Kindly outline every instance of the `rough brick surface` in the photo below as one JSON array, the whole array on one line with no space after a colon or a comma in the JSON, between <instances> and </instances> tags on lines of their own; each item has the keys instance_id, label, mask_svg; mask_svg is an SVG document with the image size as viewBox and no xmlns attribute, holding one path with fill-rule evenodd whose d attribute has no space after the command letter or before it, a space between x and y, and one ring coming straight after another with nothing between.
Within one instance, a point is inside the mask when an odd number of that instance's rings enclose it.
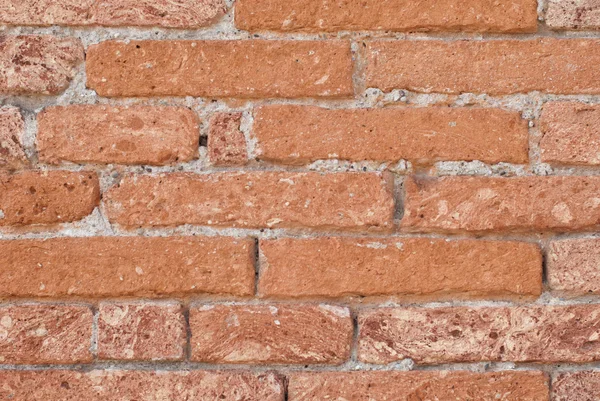
<instances>
[{"instance_id":1,"label":"rough brick surface","mask_svg":"<svg viewBox=\"0 0 600 401\"><path fill-rule=\"evenodd\" d=\"M0 39L0 94L57 94L66 89L76 72L76 67L84 60L84 50L80 41L73 38L61 38L48 35L30 35L26 36L5 36Z\"/></svg>"},{"instance_id":2,"label":"rough brick surface","mask_svg":"<svg viewBox=\"0 0 600 401\"><path fill-rule=\"evenodd\" d=\"M597 0L578 0L574 1L560 0L548 0L547 10L545 18L547 24L550 28L567 30L576 29L600 29L600 2Z\"/></svg>"},{"instance_id":3,"label":"rough brick surface","mask_svg":"<svg viewBox=\"0 0 600 401\"><path fill-rule=\"evenodd\" d=\"M216 363L324 364L340 364L349 359L353 332L353 325L348 308L326 305L313 306L305 305L296 305L292 306L275 304L270 306L236 305L209 305L193 308L190 313L192 359L199 362Z\"/></svg>"},{"instance_id":4,"label":"rough brick surface","mask_svg":"<svg viewBox=\"0 0 600 401\"><path fill-rule=\"evenodd\" d=\"M600 373L596 371L582 371L580 372L572 372L562 373L553 378L552 383L552 401L591 401L600 398Z\"/></svg>"},{"instance_id":5,"label":"rough brick surface","mask_svg":"<svg viewBox=\"0 0 600 401\"><path fill-rule=\"evenodd\" d=\"M127 227L154 226L173 226L187 224L257 228L297 228L361 230L391 228L394 205L389 184L381 174L365 173L320 174L314 173L253 172L243 173L219 173L198 175L190 174L169 174L153 176L129 176L124 178L119 185L103 195L109 220Z\"/></svg>"},{"instance_id":6,"label":"rough brick surface","mask_svg":"<svg viewBox=\"0 0 600 401\"><path fill-rule=\"evenodd\" d=\"M14 107L0 107L0 170L13 170L26 167L28 162L22 146L22 139L25 129L23 119L18 109Z\"/></svg>"},{"instance_id":7,"label":"rough brick surface","mask_svg":"<svg viewBox=\"0 0 600 401\"><path fill-rule=\"evenodd\" d=\"M92 324L93 316L90 308L83 306L67 306L47 304L37 305L17 305L0 307L0 364L67 364L88 362L92 361Z\"/></svg>"},{"instance_id":8,"label":"rough brick surface","mask_svg":"<svg viewBox=\"0 0 600 401\"><path fill-rule=\"evenodd\" d=\"M194 112L186 108L141 106L119 107L92 105L74 105L63 107L49 107L38 115L38 133L37 140L39 159L44 163L57 164L63 161L79 163L105 163L162 165L189 161L198 155L199 132L198 119Z\"/></svg>"},{"instance_id":9,"label":"rough brick surface","mask_svg":"<svg viewBox=\"0 0 600 401\"><path fill-rule=\"evenodd\" d=\"M406 108L331 110L310 106L298 106L278 105L261 107L255 113L253 133L258 143L262 159L288 164L301 164L320 159L332 158L355 161L368 160L396 162L403 159L418 163L431 163L442 160L479 160L490 163L506 162L525 163L528 159L528 138L527 123L517 113L494 109Z\"/></svg>"},{"instance_id":10,"label":"rough brick surface","mask_svg":"<svg viewBox=\"0 0 600 401\"><path fill-rule=\"evenodd\" d=\"M260 245L260 264L262 268L258 294L267 297L337 297L351 295L369 296L384 295L418 295L436 298L451 297L499 297L504 298L539 295L541 291L542 262L540 250L536 245L516 242L486 241L451 241L423 238L356 239L352 238L320 238L316 239L289 239L261 240Z\"/></svg>"},{"instance_id":11,"label":"rough brick surface","mask_svg":"<svg viewBox=\"0 0 600 401\"><path fill-rule=\"evenodd\" d=\"M366 85L388 91L397 88L420 92L437 92L457 94L463 92L485 93L499 95L537 91L561 94L600 94L600 72L596 67L600 61L600 41L591 39L562 39L544 38L531 40L453 41L371 41L366 43Z\"/></svg>"},{"instance_id":12,"label":"rough brick surface","mask_svg":"<svg viewBox=\"0 0 600 401\"><path fill-rule=\"evenodd\" d=\"M127 296L150 297L173 295L206 293L227 294L244 296L252 294L254 289L253 244L252 240L221 237L209 238L187 237L153 238L135 237L98 237L94 238L63 238L39 240L0 241L0 297L104 297Z\"/></svg>"},{"instance_id":13,"label":"rough brick surface","mask_svg":"<svg viewBox=\"0 0 600 401\"><path fill-rule=\"evenodd\" d=\"M246 140L244 134L240 129L242 113L217 113L210 119L210 126L207 143L209 160L216 166L227 166L244 165L248 160L248 156Z\"/></svg>"},{"instance_id":14,"label":"rough brick surface","mask_svg":"<svg viewBox=\"0 0 600 401\"><path fill-rule=\"evenodd\" d=\"M548 253L547 261L548 279L550 287L554 290L572 295L576 295L595 294L600 293L600 239L578 239L554 241L550 243Z\"/></svg>"},{"instance_id":15,"label":"rough brick surface","mask_svg":"<svg viewBox=\"0 0 600 401\"><path fill-rule=\"evenodd\" d=\"M293 98L298 97L347 97L353 95L352 64L349 41L292 41L264 40L214 41L133 41L129 42L107 41L89 47L86 59L87 85L101 96L176 96L252 98L263 97Z\"/></svg>"},{"instance_id":16,"label":"rough brick surface","mask_svg":"<svg viewBox=\"0 0 600 401\"><path fill-rule=\"evenodd\" d=\"M127 303L103 303L99 305L98 332L98 357L102 359L125 360L183 360L186 344L186 325L181 305L172 303L167 304Z\"/></svg>"}]
</instances>

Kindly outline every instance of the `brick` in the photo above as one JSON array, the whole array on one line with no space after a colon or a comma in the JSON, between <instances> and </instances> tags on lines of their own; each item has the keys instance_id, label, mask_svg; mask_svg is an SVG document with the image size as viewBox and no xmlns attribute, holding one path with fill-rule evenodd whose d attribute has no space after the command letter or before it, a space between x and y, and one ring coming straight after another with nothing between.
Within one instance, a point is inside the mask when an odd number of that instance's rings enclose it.
<instances>
[{"instance_id":1,"label":"brick","mask_svg":"<svg viewBox=\"0 0 600 401\"><path fill-rule=\"evenodd\" d=\"M375 239L336 238L299 239L260 240L261 277L259 283L259 295L267 297L326 297L391 295L420 296L435 298L514 298L539 296L542 286L542 258L537 245L515 242L466 240L450 241L426 238L397 238Z\"/></svg>"},{"instance_id":2,"label":"brick","mask_svg":"<svg viewBox=\"0 0 600 401\"><path fill-rule=\"evenodd\" d=\"M104 196L106 212L111 221L125 227L174 226L186 224L251 228L300 228L354 230L379 230L392 227L394 204L389 184L382 174L360 173L322 174L318 173L258 172L241 173L188 174L184 173L153 175L130 175L125 177L118 186L111 188Z\"/></svg>"},{"instance_id":3,"label":"brick","mask_svg":"<svg viewBox=\"0 0 600 401\"><path fill-rule=\"evenodd\" d=\"M549 284L552 290L572 295L578 295L595 294L600 293L600 239L591 238L589 239L559 240L551 242L548 249L547 266L547 272Z\"/></svg>"},{"instance_id":4,"label":"brick","mask_svg":"<svg viewBox=\"0 0 600 401\"><path fill-rule=\"evenodd\" d=\"M600 373L596 371L580 371L578 372L567 372L558 374L552 381L552 401L591 401L600 398Z\"/></svg>"},{"instance_id":5,"label":"brick","mask_svg":"<svg viewBox=\"0 0 600 401\"><path fill-rule=\"evenodd\" d=\"M523 0L501 3L490 0L470 0L459 2L452 0L417 2L406 0L369 0L358 2L339 1L327 2L320 0L298 0L291 2L284 2L276 0L237 0L235 11L235 20L237 28L252 31L269 30L287 32L324 32L369 30L439 32L444 31L488 32L535 32L537 28L537 2L532 0Z\"/></svg>"},{"instance_id":6,"label":"brick","mask_svg":"<svg viewBox=\"0 0 600 401\"><path fill-rule=\"evenodd\" d=\"M22 140L25 130L23 119L18 109L14 107L0 107L0 170L14 170L23 168L27 166L28 162L22 146Z\"/></svg>"},{"instance_id":7,"label":"brick","mask_svg":"<svg viewBox=\"0 0 600 401\"><path fill-rule=\"evenodd\" d=\"M27 35L25 36L5 36L0 39L0 94L19 95L36 94L55 95L65 90L75 75L78 66L84 59L84 47L78 39L70 38L61 38L49 35Z\"/></svg>"},{"instance_id":8,"label":"brick","mask_svg":"<svg viewBox=\"0 0 600 401\"><path fill-rule=\"evenodd\" d=\"M98 330L98 357L102 359L123 360L183 360L186 342L186 325L181 305L172 303L168 304L128 303L121 302L119 303L102 303L99 307Z\"/></svg>"},{"instance_id":9,"label":"brick","mask_svg":"<svg viewBox=\"0 0 600 401\"><path fill-rule=\"evenodd\" d=\"M12 25L36 25L40 26L59 25L73 26L84 25L125 26L157 26L169 28L196 28L209 25L214 22L226 12L225 0L203 0L199 1L187 0L168 1L164 0L19 0L3 0L0 6L0 23Z\"/></svg>"},{"instance_id":10,"label":"brick","mask_svg":"<svg viewBox=\"0 0 600 401\"><path fill-rule=\"evenodd\" d=\"M547 6L547 10L545 18L546 25L553 29L567 30L586 29L600 29L600 2L597 0L579 0L575 1L555 0L549 0Z\"/></svg>"},{"instance_id":11,"label":"brick","mask_svg":"<svg viewBox=\"0 0 600 401\"><path fill-rule=\"evenodd\" d=\"M99 182L96 173L90 172L50 171L30 171L13 174L0 174L0 226L48 225L52 224L77 221L89 215L99 203L100 197Z\"/></svg>"},{"instance_id":12,"label":"brick","mask_svg":"<svg viewBox=\"0 0 600 401\"><path fill-rule=\"evenodd\" d=\"M340 364L349 359L353 332L353 325L348 308L326 305L207 305L193 308L190 313L192 360L199 362L212 363L299 364Z\"/></svg>"},{"instance_id":13,"label":"brick","mask_svg":"<svg viewBox=\"0 0 600 401\"><path fill-rule=\"evenodd\" d=\"M199 132L199 120L192 110L182 107L161 107L145 106L117 107L97 105L74 105L63 107L59 106L46 108L38 117L38 151L40 161L52 164L59 164L62 160L76 163L129 164L163 165L189 161L198 156Z\"/></svg>"},{"instance_id":14,"label":"brick","mask_svg":"<svg viewBox=\"0 0 600 401\"><path fill-rule=\"evenodd\" d=\"M591 230L596 228L600 219L600 199L597 194L600 189L600 178L585 176L565 176L543 177L513 177L509 178L477 177L410 178L405 181L404 186L406 191L405 212L401 226L408 230L457 231L472 231L476 232L495 231L561 231Z\"/></svg>"},{"instance_id":15,"label":"brick","mask_svg":"<svg viewBox=\"0 0 600 401\"><path fill-rule=\"evenodd\" d=\"M128 43L116 41L107 41L89 47L86 59L87 85L101 96L113 97L128 96L179 96L241 98L353 97L352 74L353 70L349 41L336 41L233 40L229 41L210 40L206 41L132 41Z\"/></svg>"},{"instance_id":16,"label":"brick","mask_svg":"<svg viewBox=\"0 0 600 401\"><path fill-rule=\"evenodd\" d=\"M437 161L450 160L479 160L489 163L507 162L514 163L526 163L528 159L528 134L527 123L516 113L497 109L469 108L396 108L374 109L327 109L310 106L275 105L260 107L255 111L253 134L258 143L261 159L288 164L304 164L315 160L333 158L355 161L369 160L395 162L405 159L418 164L430 164Z\"/></svg>"},{"instance_id":17,"label":"brick","mask_svg":"<svg viewBox=\"0 0 600 401\"><path fill-rule=\"evenodd\" d=\"M245 136L240 128L242 112L236 113L217 113L211 117L207 144L208 146L208 154L210 162L214 165L219 166L229 166L244 165L248 161L247 146Z\"/></svg>"},{"instance_id":18,"label":"brick","mask_svg":"<svg viewBox=\"0 0 600 401\"><path fill-rule=\"evenodd\" d=\"M192 237L95 237L91 238L61 238L41 240L22 240L0 241L0 293L0 297L28 298L33 297L117 297L121 296L154 297L206 293L245 296L254 294L254 244L252 240L221 237L200 238Z\"/></svg>"},{"instance_id":19,"label":"brick","mask_svg":"<svg viewBox=\"0 0 600 401\"><path fill-rule=\"evenodd\" d=\"M358 318L360 332L358 350L359 359L364 362L383 364L410 358L419 364L435 364L457 362L501 361L554 363L561 362L584 363L600 360L600 344L597 340L597 327L600 322L600 310L598 305L575 305L571 306L494 307L398 308L385 308L362 312Z\"/></svg>"},{"instance_id":20,"label":"brick","mask_svg":"<svg viewBox=\"0 0 600 401\"><path fill-rule=\"evenodd\" d=\"M25 371L5 370L0 372L0 399L15 401L44 401L48 400L77 401L83 400L94 401L110 400L115 401L144 400L212 400L239 401L243 400L284 401L284 386L282 378L272 373L263 373L255 374L247 372L217 371L145 371L123 370L95 370L86 372L65 370Z\"/></svg>"},{"instance_id":21,"label":"brick","mask_svg":"<svg viewBox=\"0 0 600 401\"><path fill-rule=\"evenodd\" d=\"M600 71L596 68L600 60L600 40L590 39L562 39L542 38L531 40L451 41L433 40L423 41L419 40L379 41L366 42L366 57L365 78L367 87L376 87L384 91L399 88L417 92L459 94L464 92L483 93L491 95L502 95L535 91L560 94L600 94Z\"/></svg>"},{"instance_id":22,"label":"brick","mask_svg":"<svg viewBox=\"0 0 600 401\"><path fill-rule=\"evenodd\" d=\"M91 362L92 331L93 317L90 308L83 306L68 306L45 304L36 305L17 305L0 307L0 363L7 364L63 364Z\"/></svg>"},{"instance_id":23,"label":"brick","mask_svg":"<svg viewBox=\"0 0 600 401\"><path fill-rule=\"evenodd\" d=\"M572 102L551 102L544 106L540 121L543 136L540 143L542 161L547 163L571 165L600 165L600 129L596 127L600 124L600 106L593 106L582 103Z\"/></svg>"},{"instance_id":24,"label":"brick","mask_svg":"<svg viewBox=\"0 0 600 401\"><path fill-rule=\"evenodd\" d=\"M330 372L308 373L291 373L289 380L289 401L351 400L356 401L383 401L387 400L402 401L431 400L526 401L548 401L548 378L544 373L534 371L477 373L454 371L417 371L407 372L381 371L379 372Z\"/></svg>"}]
</instances>

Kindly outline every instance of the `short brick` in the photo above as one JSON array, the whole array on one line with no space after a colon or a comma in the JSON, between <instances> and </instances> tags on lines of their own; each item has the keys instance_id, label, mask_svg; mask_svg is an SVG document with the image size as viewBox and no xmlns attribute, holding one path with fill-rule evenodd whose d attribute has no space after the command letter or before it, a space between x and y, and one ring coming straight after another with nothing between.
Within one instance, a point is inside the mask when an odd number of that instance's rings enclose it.
<instances>
[{"instance_id":1,"label":"short brick","mask_svg":"<svg viewBox=\"0 0 600 401\"><path fill-rule=\"evenodd\" d=\"M14 107L0 107L0 170L13 170L23 168L27 166L28 162L22 146L22 139L25 129L23 119L18 109Z\"/></svg>"},{"instance_id":2,"label":"short brick","mask_svg":"<svg viewBox=\"0 0 600 401\"><path fill-rule=\"evenodd\" d=\"M0 174L0 226L46 225L77 221L89 215L99 203L100 197L99 181L95 172L46 171L30 171L13 174Z\"/></svg>"},{"instance_id":3,"label":"short brick","mask_svg":"<svg viewBox=\"0 0 600 401\"><path fill-rule=\"evenodd\" d=\"M146 106L116 107L97 105L74 105L63 107L59 106L48 108L38 115L38 151L40 161L52 164L59 164L62 160L78 163L101 163L162 165L189 161L198 156L199 136L199 120L192 110L181 107L158 107Z\"/></svg>"},{"instance_id":4,"label":"short brick","mask_svg":"<svg viewBox=\"0 0 600 401\"><path fill-rule=\"evenodd\" d=\"M557 291L571 295L577 295L596 294L600 293L600 239L592 238L594 239L582 239L554 241L550 243L548 252L547 263L548 279L551 289Z\"/></svg>"},{"instance_id":5,"label":"short brick","mask_svg":"<svg viewBox=\"0 0 600 401\"><path fill-rule=\"evenodd\" d=\"M367 87L376 87L386 92L396 88L428 93L435 92L457 94L465 92L483 93L497 95L537 91L560 94L600 94L600 71L597 67L600 62L600 40L590 39L561 39L544 38L531 40L451 41L429 40L372 41L366 43L366 61L365 74Z\"/></svg>"},{"instance_id":6,"label":"short brick","mask_svg":"<svg viewBox=\"0 0 600 401\"><path fill-rule=\"evenodd\" d=\"M213 363L327 364L340 364L349 359L353 332L353 325L348 308L326 305L313 306L307 305L273 305L269 306L241 305L208 305L193 308L190 313L192 360L200 362Z\"/></svg>"},{"instance_id":7,"label":"short brick","mask_svg":"<svg viewBox=\"0 0 600 401\"><path fill-rule=\"evenodd\" d=\"M346 41L233 40L229 41L212 40L208 41L132 41L128 43L116 41L107 41L89 47L86 58L87 86L102 96L114 97L125 96L178 96L246 98L353 97L352 66L350 43Z\"/></svg>"},{"instance_id":8,"label":"short brick","mask_svg":"<svg viewBox=\"0 0 600 401\"><path fill-rule=\"evenodd\" d=\"M368 0L359 2L337 1L325 4L322 0L300 0L290 1L268 0L237 0L235 7L235 20L237 28L253 31L267 30L301 32L330 32L352 30L421 31L512 32L535 32L537 28L537 3L533 0L522 0L507 2L498 2L491 0L470 0L459 2L452 0L430 1L426 3L407 0Z\"/></svg>"},{"instance_id":9,"label":"short brick","mask_svg":"<svg viewBox=\"0 0 600 401\"><path fill-rule=\"evenodd\" d=\"M600 372L596 371L581 371L577 372L568 372L558 374L552 381L552 401L590 401L600 399Z\"/></svg>"},{"instance_id":10,"label":"short brick","mask_svg":"<svg viewBox=\"0 0 600 401\"><path fill-rule=\"evenodd\" d=\"M403 372L386 371L384 372L330 372L308 373L291 373L288 387L289 401L314 401L331 400L382 401L386 400L403 401L432 400L525 401L548 401L548 378L544 373L532 371L480 373L453 371L425 371Z\"/></svg>"},{"instance_id":11,"label":"short brick","mask_svg":"<svg viewBox=\"0 0 600 401\"><path fill-rule=\"evenodd\" d=\"M0 297L112 297L123 296L154 297L206 293L245 296L254 294L254 244L252 240L221 237L200 238L194 237L96 237L92 238L61 238L42 240L0 240Z\"/></svg>"},{"instance_id":12,"label":"short brick","mask_svg":"<svg viewBox=\"0 0 600 401\"><path fill-rule=\"evenodd\" d=\"M91 362L92 331L93 317L91 309L84 306L63 306L47 304L37 305L17 305L0 307L0 364L67 364Z\"/></svg>"},{"instance_id":13,"label":"short brick","mask_svg":"<svg viewBox=\"0 0 600 401\"><path fill-rule=\"evenodd\" d=\"M262 269L259 284L259 295L266 297L325 297L393 295L422 296L433 298L514 298L539 296L542 288L542 259L540 249L534 244L514 242L468 240L448 241L440 239L417 238L358 239L348 238L288 239L260 240L260 264Z\"/></svg>"},{"instance_id":14,"label":"short brick","mask_svg":"<svg viewBox=\"0 0 600 401\"><path fill-rule=\"evenodd\" d=\"M596 0L579 0L575 1L555 0L549 0L547 4L547 10L545 18L546 24L552 29L568 30L585 29L600 29L600 3Z\"/></svg>"},{"instance_id":15,"label":"short brick","mask_svg":"<svg viewBox=\"0 0 600 401\"><path fill-rule=\"evenodd\" d=\"M301 164L320 159L332 158L355 161L369 160L394 162L405 159L418 164L430 164L437 161L450 160L478 160L490 163L506 162L515 163L526 163L528 159L528 135L527 122L516 113L497 109L417 108L351 109L327 109L310 106L297 106L278 105L260 107L255 112L253 134L258 142L261 159L289 164Z\"/></svg>"},{"instance_id":16,"label":"short brick","mask_svg":"<svg viewBox=\"0 0 600 401\"><path fill-rule=\"evenodd\" d=\"M139 175L127 175L119 185L109 190L104 196L106 211L111 221L125 227L158 226L174 226L186 224L251 228L300 228L354 230L372 230L390 229L393 223L394 203L389 183L382 174L370 173L347 173L331 174L272 172L250 172L244 173L185 174Z\"/></svg>"},{"instance_id":17,"label":"short brick","mask_svg":"<svg viewBox=\"0 0 600 401\"><path fill-rule=\"evenodd\" d=\"M600 219L600 177L580 176L565 176L504 178L483 177L408 178L404 184L406 192L405 211L402 226L408 230L457 231L472 231L476 232L493 231L551 231L564 232L597 229Z\"/></svg>"},{"instance_id":18,"label":"short brick","mask_svg":"<svg viewBox=\"0 0 600 401\"><path fill-rule=\"evenodd\" d=\"M102 303L99 307L98 330L98 357L102 359L123 360L180 360L184 358L186 342L186 324L181 305L177 304L121 303Z\"/></svg>"},{"instance_id":19,"label":"short brick","mask_svg":"<svg viewBox=\"0 0 600 401\"><path fill-rule=\"evenodd\" d=\"M75 75L77 66L84 60L84 47L78 39L70 38L61 38L49 35L29 35L27 36L4 36L0 42L0 94L57 94L65 90Z\"/></svg>"},{"instance_id":20,"label":"short brick","mask_svg":"<svg viewBox=\"0 0 600 401\"><path fill-rule=\"evenodd\" d=\"M419 364L436 364L458 362L500 361L556 363L561 362L584 363L600 360L600 343L597 339L600 320L600 305L585 305L568 306L496 307L469 308L465 307L430 308L385 308L362 312L358 318L360 333L358 351L359 359L364 362L383 364L410 358Z\"/></svg>"},{"instance_id":21,"label":"short brick","mask_svg":"<svg viewBox=\"0 0 600 401\"><path fill-rule=\"evenodd\" d=\"M240 127L242 117L242 113L217 113L210 119L210 126L207 143L209 159L213 165L220 166L227 166L244 165L248 160L247 146L245 136Z\"/></svg>"}]
</instances>

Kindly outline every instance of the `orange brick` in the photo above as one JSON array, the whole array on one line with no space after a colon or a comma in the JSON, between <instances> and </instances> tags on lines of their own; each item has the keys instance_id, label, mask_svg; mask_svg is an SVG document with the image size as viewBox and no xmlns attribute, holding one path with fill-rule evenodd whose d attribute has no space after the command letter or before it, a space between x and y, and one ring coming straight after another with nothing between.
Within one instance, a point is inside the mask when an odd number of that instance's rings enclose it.
<instances>
[{"instance_id":1,"label":"orange brick","mask_svg":"<svg viewBox=\"0 0 600 401\"><path fill-rule=\"evenodd\" d=\"M552 290L571 295L577 295L582 296L588 294L600 294L600 239L594 238L588 239L574 239L554 241L550 243L548 251L547 262L547 273L549 284Z\"/></svg>"},{"instance_id":2,"label":"orange brick","mask_svg":"<svg viewBox=\"0 0 600 401\"><path fill-rule=\"evenodd\" d=\"M563 30L590 29L600 29L600 14L597 0L581 0L575 1L553 0L549 0L547 4L547 11L545 17L546 24L553 29Z\"/></svg>"},{"instance_id":3,"label":"orange brick","mask_svg":"<svg viewBox=\"0 0 600 401\"><path fill-rule=\"evenodd\" d=\"M244 165L248 160L247 146L244 134L240 128L242 113L217 113L210 119L210 126L207 143L208 149L208 155L211 163L217 166L225 166Z\"/></svg>"},{"instance_id":4,"label":"orange brick","mask_svg":"<svg viewBox=\"0 0 600 401\"><path fill-rule=\"evenodd\" d=\"M25 131L24 122L18 108L12 107L0 107L0 170L13 170L23 168L27 166L28 162L22 146L22 138Z\"/></svg>"}]
</instances>

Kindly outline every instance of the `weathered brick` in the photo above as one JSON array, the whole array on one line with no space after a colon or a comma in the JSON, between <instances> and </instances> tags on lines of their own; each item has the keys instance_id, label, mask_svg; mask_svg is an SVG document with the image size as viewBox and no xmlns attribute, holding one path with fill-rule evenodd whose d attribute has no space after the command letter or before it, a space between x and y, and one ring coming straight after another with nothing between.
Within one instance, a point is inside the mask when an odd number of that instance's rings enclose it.
<instances>
[{"instance_id":1,"label":"weathered brick","mask_svg":"<svg viewBox=\"0 0 600 401\"><path fill-rule=\"evenodd\" d=\"M25 129L23 119L18 109L14 107L0 107L0 170L4 169L13 170L23 168L27 166L28 162L22 146L22 138Z\"/></svg>"},{"instance_id":2,"label":"weathered brick","mask_svg":"<svg viewBox=\"0 0 600 401\"><path fill-rule=\"evenodd\" d=\"M540 143L542 161L550 163L574 165L600 165L600 127L600 106L595 106L573 102L551 102L544 106L541 118L541 128L543 136Z\"/></svg>"},{"instance_id":3,"label":"weathered brick","mask_svg":"<svg viewBox=\"0 0 600 401\"><path fill-rule=\"evenodd\" d=\"M575 1L559 0L549 0L547 4L547 10L545 18L546 24L553 29L571 30L580 29L600 29L600 2L597 0L579 0Z\"/></svg>"},{"instance_id":4,"label":"weathered brick","mask_svg":"<svg viewBox=\"0 0 600 401\"><path fill-rule=\"evenodd\" d=\"M0 307L0 363L7 364L65 364L91 362L92 331L93 317L91 309L84 306L68 306L45 304L35 305L17 305Z\"/></svg>"},{"instance_id":5,"label":"weathered brick","mask_svg":"<svg viewBox=\"0 0 600 401\"><path fill-rule=\"evenodd\" d=\"M181 305L177 304L123 303L101 303L99 307L98 330L98 357L102 359L125 360L181 360L184 356L186 341L186 325Z\"/></svg>"},{"instance_id":6,"label":"weathered brick","mask_svg":"<svg viewBox=\"0 0 600 401\"><path fill-rule=\"evenodd\" d=\"M440 239L420 238L357 239L346 238L288 239L260 240L261 277L259 283L259 294L266 297L323 297L395 295L425 296L435 298L456 297L514 298L540 295L542 285L542 259L540 249L534 244L514 242L468 240L448 241Z\"/></svg>"},{"instance_id":7,"label":"weathered brick","mask_svg":"<svg viewBox=\"0 0 600 401\"><path fill-rule=\"evenodd\" d=\"M552 289L560 292L572 295L580 295L600 293L600 239L592 238L590 239L560 240L551 242L549 246L547 261L547 270L549 284Z\"/></svg>"},{"instance_id":8,"label":"weathered brick","mask_svg":"<svg viewBox=\"0 0 600 401\"><path fill-rule=\"evenodd\" d=\"M146 106L116 107L96 105L51 106L38 115L38 134L37 138L39 157L42 162L58 164L62 161L81 163L91 162L96 163L136 164L162 165L189 161L198 156L199 124L197 116L192 110L181 107L158 107Z\"/></svg>"},{"instance_id":9,"label":"weathered brick","mask_svg":"<svg viewBox=\"0 0 600 401\"><path fill-rule=\"evenodd\" d=\"M15 401L45 401L49 400L76 401L84 400L93 401L118 401L141 400L155 401L164 399L173 400L276 401L284 401L284 386L282 378L272 373L264 373L204 371L145 371L123 370L95 370L87 372L63 370L25 371L5 370L0 372L0 399Z\"/></svg>"},{"instance_id":10,"label":"weathered brick","mask_svg":"<svg viewBox=\"0 0 600 401\"><path fill-rule=\"evenodd\" d=\"M84 60L84 50L80 40L72 38L61 38L49 35L29 35L25 36L5 36L0 39L0 94L57 94L65 90L76 73L76 67Z\"/></svg>"},{"instance_id":11,"label":"weathered brick","mask_svg":"<svg viewBox=\"0 0 600 401\"><path fill-rule=\"evenodd\" d=\"M92 172L44 171L30 171L13 174L0 174L0 226L19 226L35 224L51 224L76 221L81 219L90 214L99 203L100 195L98 176Z\"/></svg>"},{"instance_id":12,"label":"weathered brick","mask_svg":"<svg viewBox=\"0 0 600 401\"><path fill-rule=\"evenodd\" d=\"M286 98L307 97L347 97L353 95L352 73L353 69L349 41L233 40L229 41L211 40L207 41L133 41L129 42L107 41L89 47L86 59L87 85L101 96L115 97L124 96L182 96L247 98L276 97Z\"/></svg>"},{"instance_id":13,"label":"weathered brick","mask_svg":"<svg viewBox=\"0 0 600 401\"><path fill-rule=\"evenodd\" d=\"M405 210L402 226L410 230L458 231L565 231L588 230L596 228L600 219L600 178L587 176L556 176L552 177L513 177L509 178L479 177L411 178L406 180L404 186L406 191Z\"/></svg>"},{"instance_id":14,"label":"weathered brick","mask_svg":"<svg viewBox=\"0 0 600 401\"><path fill-rule=\"evenodd\" d=\"M371 41L366 43L366 85L388 91L397 88L426 93L435 92L458 94L464 92L484 93L498 95L536 91L561 94L600 94L600 72L597 67L600 62L600 40L590 39L563 39L543 38L531 40L452 41L430 40Z\"/></svg>"},{"instance_id":15,"label":"weathered brick","mask_svg":"<svg viewBox=\"0 0 600 401\"><path fill-rule=\"evenodd\" d=\"M248 161L247 146L244 134L240 128L242 113L217 113L211 117L210 126L207 143L209 159L213 165L221 166L225 166L244 165Z\"/></svg>"},{"instance_id":16,"label":"weathered brick","mask_svg":"<svg viewBox=\"0 0 600 401\"><path fill-rule=\"evenodd\" d=\"M600 360L600 344L597 327L600 323L600 309L598 305L574 305L569 306L496 307L396 308L384 308L361 312L359 316L359 360L371 363L387 363L409 358L420 364L435 364L456 362L500 361L553 363L558 362L584 363Z\"/></svg>"},{"instance_id":17,"label":"weathered brick","mask_svg":"<svg viewBox=\"0 0 600 401\"><path fill-rule=\"evenodd\" d=\"M243 296L253 294L255 270L253 266L254 244L252 240L221 237L200 238L194 237L96 237L92 238L61 238L41 240L0 240L0 297L97 297L124 296L153 297L205 293L228 294Z\"/></svg>"},{"instance_id":18,"label":"weathered brick","mask_svg":"<svg viewBox=\"0 0 600 401\"><path fill-rule=\"evenodd\" d=\"M190 313L192 360L200 362L215 363L261 363L284 364L340 364L349 359L353 332L353 325L348 308L326 305L313 306L308 305L207 305L193 308Z\"/></svg>"},{"instance_id":19,"label":"weathered brick","mask_svg":"<svg viewBox=\"0 0 600 401\"><path fill-rule=\"evenodd\" d=\"M327 109L311 106L274 105L256 109L253 134L257 141L262 159L290 164L301 164L320 159L334 158L354 161L369 160L394 162L403 159L422 164L445 160L479 160L490 163L506 162L515 163L526 163L528 159L528 135L527 122L516 113L497 109L419 108L351 109Z\"/></svg>"},{"instance_id":20,"label":"weathered brick","mask_svg":"<svg viewBox=\"0 0 600 401\"><path fill-rule=\"evenodd\" d=\"M548 378L544 373L534 371L479 373L452 371L425 371L403 372L386 371L384 372L330 372L308 373L291 373L289 380L289 401L349 400L358 401L384 401L388 400L401 401L434 400L521 401L548 401Z\"/></svg>"},{"instance_id":21,"label":"weathered brick","mask_svg":"<svg viewBox=\"0 0 600 401\"><path fill-rule=\"evenodd\" d=\"M255 228L296 228L365 230L391 228L393 221L394 204L389 183L381 174L369 173L347 173L331 174L272 172L249 172L245 173L219 173L198 175L182 173L155 175L130 175L125 177L118 186L111 188L104 196L106 211L111 221L126 227L155 226L173 226L187 224Z\"/></svg>"},{"instance_id":22,"label":"weathered brick","mask_svg":"<svg viewBox=\"0 0 600 401\"><path fill-rule=\"evenodd\" d=\"M237 0L235 8L235 21L238 28L253 31L267 30L301 32L331 32L349 30L428 31L507 32L535 32L537 28L537 2L533 0L521 0L501 3L491 0L470 0L459 2L452 0L423 1L395 0L338 1L308 0L282 1L276 0Z\"/></svg>"},{"instance_id":23,"label":"weathered brick","mask_svg":"<svg viewBox=\"0 0 600 401\"><path fill-rule=\"evenodd\" d=\"M600 372L596 371L581 371L577 372L568 372L558 374L552 381L552 401L592 401L600 398Z\"/></svg>"}]
</instances>

